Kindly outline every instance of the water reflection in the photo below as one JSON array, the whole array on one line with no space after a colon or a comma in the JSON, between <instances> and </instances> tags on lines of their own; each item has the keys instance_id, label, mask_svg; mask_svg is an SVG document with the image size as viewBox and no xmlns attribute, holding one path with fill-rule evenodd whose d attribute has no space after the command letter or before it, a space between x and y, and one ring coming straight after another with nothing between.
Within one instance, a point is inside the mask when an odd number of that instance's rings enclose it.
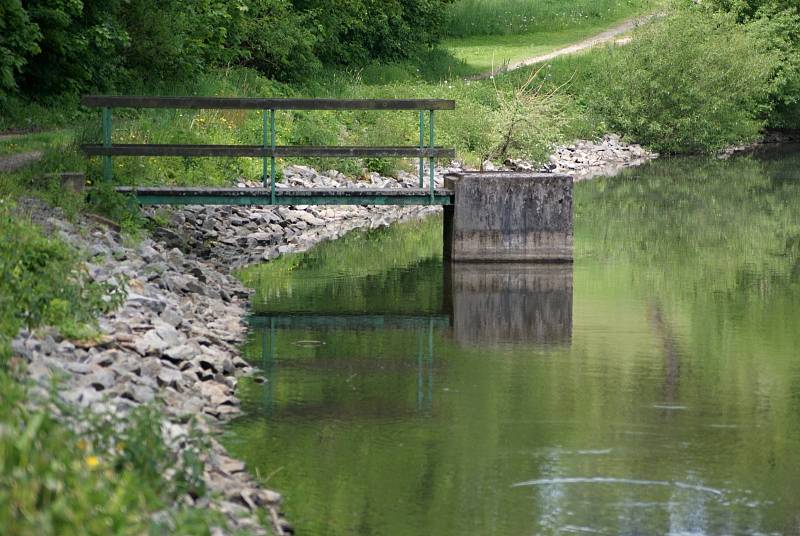
<instances>
[{"instance_id":1,"label":"water reflection","mask_svg":"<svg viewBox=\"0 0 800 536\"><path fill-rule=\"evenodd\" d=\"M569 344L572 336L573 268L571 264L487 264L460 263L447 265L445 290L450 292L447 301L451 306L450 312L454 338L460 346L488 346L513 343L539 345L550 345Z\"/></svg>"},{"instance_id":2,"label":"water reflection","mask_svg":"<svg viewBox=\"0 0 800 536\"><path fill-rule=\"evenodd\" d=\"M565 272L556 267L461 266L455 272L442 267L439 223L433 220L328 245L300 257L277 260L257 273L254 326L245 352L250 362L265 369L266 383L240 383L245 416L227 427L226 445L286 496L286 512L304 536L458 534L800 534L800 466L796 461L800 446L800 206L800 155L770 160L665 160L614 178L576 185L576 265Z\"/></svg>"}]
</instances>

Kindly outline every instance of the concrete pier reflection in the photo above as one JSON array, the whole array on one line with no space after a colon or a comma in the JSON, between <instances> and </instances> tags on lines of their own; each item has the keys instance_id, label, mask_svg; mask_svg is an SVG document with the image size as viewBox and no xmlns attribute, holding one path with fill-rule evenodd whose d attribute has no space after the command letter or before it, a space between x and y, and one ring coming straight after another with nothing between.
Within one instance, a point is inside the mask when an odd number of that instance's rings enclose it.
<instances>
[{"instance_id":1,"label":"concrete pier reflection","mask_svg":"<svg viewBox=\"0 0 800 536\"><path fill-rule=\"evenodd\" d=\"M449 310L454 339L460 344L467 346L515 343L539 345L570 345L572 333L573 274L572 264L504 264L494 263L488 264L445 264L445 302Z\"/></svg>"}]
</instances>

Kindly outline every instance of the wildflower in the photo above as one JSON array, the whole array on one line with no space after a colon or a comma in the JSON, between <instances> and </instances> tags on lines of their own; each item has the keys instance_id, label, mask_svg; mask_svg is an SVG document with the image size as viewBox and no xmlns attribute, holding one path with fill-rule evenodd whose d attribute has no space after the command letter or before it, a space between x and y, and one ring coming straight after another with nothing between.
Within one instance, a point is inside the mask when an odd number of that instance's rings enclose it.
<instances>
[{"instance_id":1,"label":"wildflower","mask_svg":"<svg viewBox=\"0 0 800 536\"><path fill-rule=\"evenodd\" d=\"M85 461L86 465L91 469L95 469L100 463L100 459L96 456L93 455L85 457Z\"/></svg>"}]
</instances>

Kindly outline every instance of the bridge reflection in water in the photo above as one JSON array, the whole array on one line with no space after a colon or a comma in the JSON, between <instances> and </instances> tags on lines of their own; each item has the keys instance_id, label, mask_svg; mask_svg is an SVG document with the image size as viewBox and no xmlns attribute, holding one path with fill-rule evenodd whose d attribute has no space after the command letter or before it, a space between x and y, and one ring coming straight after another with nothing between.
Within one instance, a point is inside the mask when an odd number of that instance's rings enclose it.
<instances>
[{"instance_id":1,"label":"bridge reflection in water","mask_svg":"<svg viewBox=\"0 0 800 536\"><path fill-rule=\"evenodd\" d=\"M319 359L320 366L337 367L358 367L363 358L355 355L340 355L324 346L348 335L377 339L393 332L404 332L405 362L409 364L412 350L416 352L417 411L428 411L432 409L435 375L435 356L437 344L453 344L461 348L490 348L502 346L565 347L572 343L573 269L571 264L459 264L445 264L442 268L442 285L437 310L421 306L419 311L382 313L375 310L343 310L334 314L329 311L336 305L322 299L319 313L306 307L298 311L281 310L273 314L264 311L264 307L250 320L254 338L260 342L261 367L267 379L264 392L266 411L271 412L272 392L280 373L278 363L283 367L295 361L285 352L313 352ZM279 359L279 340L284 349ZM375 366L386 367L385 362Z\"/></svg>"}]
</instances>

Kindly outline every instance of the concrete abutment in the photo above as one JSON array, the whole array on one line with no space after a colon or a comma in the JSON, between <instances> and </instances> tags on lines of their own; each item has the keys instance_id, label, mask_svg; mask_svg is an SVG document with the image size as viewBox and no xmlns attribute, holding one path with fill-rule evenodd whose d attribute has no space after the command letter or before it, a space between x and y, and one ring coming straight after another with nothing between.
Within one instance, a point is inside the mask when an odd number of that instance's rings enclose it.
<instances>
[{"instance_id":1,"label":"concrete abutment","mask_svg":"<svg viewBox=\"0 0 800 536\"><path fill-rule=\"evenodd\" d=\"M483 262L571 263L573 259L573 181L572 176L542 173L496 172L464 172L445 176L445 186L455 193L454 205L444 207L444 259L455 262Z\"/></svg>"}]
</instances>

